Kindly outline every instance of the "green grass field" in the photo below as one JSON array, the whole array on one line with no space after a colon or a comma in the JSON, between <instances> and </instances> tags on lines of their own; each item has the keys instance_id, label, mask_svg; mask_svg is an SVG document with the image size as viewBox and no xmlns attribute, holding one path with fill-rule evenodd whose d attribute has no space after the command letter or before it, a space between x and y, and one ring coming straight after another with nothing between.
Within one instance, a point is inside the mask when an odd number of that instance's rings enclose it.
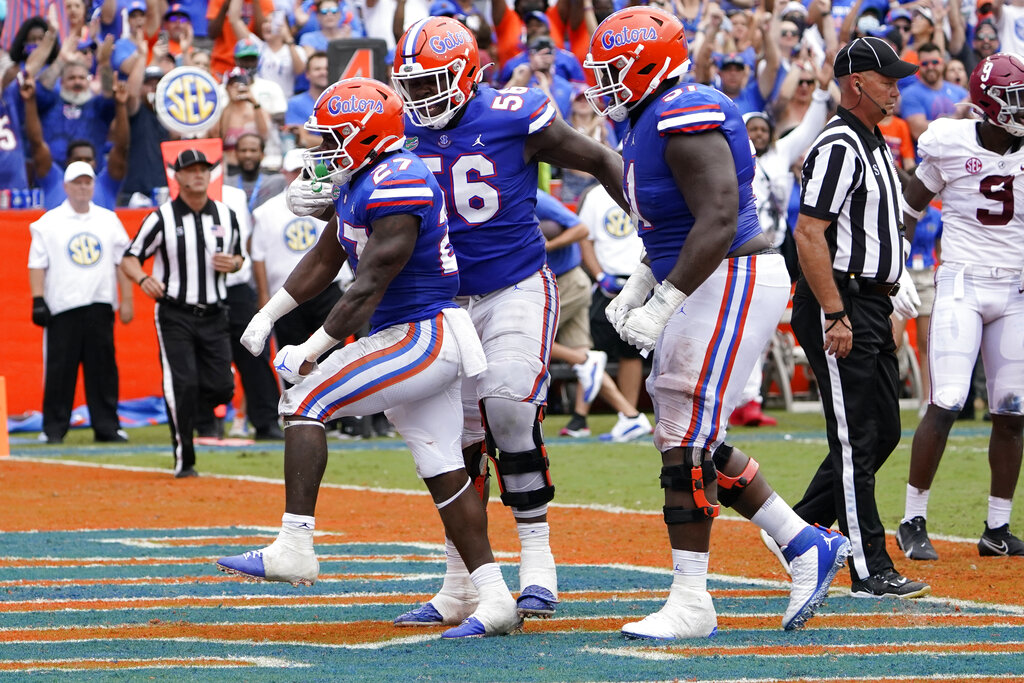
<instances>
[{"instance_id":1,"label":"green grass field","mask_svg":"<svg viewBox=\"0 0 1024 683\"><path fill-rule=\"evenodd\" d=\"M636 510L661 510L662 494L657 482L661 460L648 439L628 444L606 444L593 437L580 441L555 436L569 418L557 414L544 421L553 476L557 489L556 502L611 505ZM980 537L986 512L989 478L987 448L989 423L980 420L956 422L930 498L929 525L930 533L971 538ZM728 441L757 458L775 489L792 504L797 501L825 453L824 422L818 414L800 414L771 411L779 421L779 427L733 429ZM386 488L421 489L408 452L397 441L377 439L364 442L330 440L332 453L324 480L332 483ZM15 444L16 455L49 455L134 466L170 468L172 464L167 427L157 426L131 430L131 444L99 448L91 442L91 430L72 431L61 448ZM217 449L200 447L197 468L202 473L242 475L281 479L283 446L279 443L258 443L251 447ZM912 435L918 421L915 411L903 411L904 438L878 476L877 499L885 527L892 532L902 517ZM609 431L616 418L612 415L593 415L589 422L594 435ZM1019 504L1012 515L1011 530L1024 532L1024 512Z\"/></svg>"}]
</instances>

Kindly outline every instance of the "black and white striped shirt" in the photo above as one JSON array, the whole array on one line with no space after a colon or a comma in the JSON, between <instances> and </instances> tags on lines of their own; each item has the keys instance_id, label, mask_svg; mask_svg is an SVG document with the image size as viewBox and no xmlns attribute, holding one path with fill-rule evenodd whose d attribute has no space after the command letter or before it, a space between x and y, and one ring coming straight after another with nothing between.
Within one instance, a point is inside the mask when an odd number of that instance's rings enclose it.
<instances>
[{"instance_id":1,"label":"black and white striped shirt","mask_svg":"<svg viewBox=\"0 0 1024 683\"><path fill-rule=\"evenodd\" d=\"M225 274L215 271L212 265L212 254L219 252L242 255L238 219L229 207L219 201L211 200L198 212L193 211L180 197L161 205L146 218L125 254L137 257L141 263L155 254L153 277L165 285L165 298L180 304L215 304L226 299Z\"/></svg>"},{"instance_id":2,"label":"black and white striped shirt","mask_svg":"<svg viewBox=\"0 0 1024 683\"><path fill-rule=\"evenodd\" d=\"M871 131L848 111L840 107L837 115L830 120L807 154L803 168L800 212L814 218L832 222L825 232L835 272L854 274L888 283L896 283L902 271L901 184L888 146L877 129Z\"/></svg>"}]
</instances>

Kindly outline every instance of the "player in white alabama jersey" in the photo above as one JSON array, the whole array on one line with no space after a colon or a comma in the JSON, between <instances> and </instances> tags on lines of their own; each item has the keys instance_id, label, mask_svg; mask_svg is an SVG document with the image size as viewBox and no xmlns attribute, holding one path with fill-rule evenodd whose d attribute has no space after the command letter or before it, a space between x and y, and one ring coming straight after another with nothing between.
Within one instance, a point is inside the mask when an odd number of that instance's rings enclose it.
<instances>
[{"instance_id":1,"label":"player in white alabama jersey","mask_svg":"<svg viewBox=\"0 0 1024 683\"><path fill-rule=\"evenodd\" d=\"M927 411L914 436L904 519L897 533L898 543L909 559L938 559L925 526L929 490L952 425L966 399L979 347L985 366L992 425L989 450L991 477L988 515L978 547L981 556L1024 555L1024 543L1008 531L1012 500L1021 465L1024 424L1024 131L1024 58L1000 52L981 61L970 77L971 104L983 114L983 121L941 118L931 123L917 144L922 160L904 193L910 217L920 216L935 194L943 199L942 261L936 272L936 292L929 333L929 364L932 386Z\"/></svg>"}]
</instances>

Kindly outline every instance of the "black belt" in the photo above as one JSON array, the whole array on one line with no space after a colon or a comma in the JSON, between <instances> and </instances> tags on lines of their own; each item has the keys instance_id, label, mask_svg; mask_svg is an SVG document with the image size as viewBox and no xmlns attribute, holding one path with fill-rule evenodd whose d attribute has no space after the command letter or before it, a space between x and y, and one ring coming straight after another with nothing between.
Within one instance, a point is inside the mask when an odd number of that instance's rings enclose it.
<instances>
[{"instance_id":1,"label":"black belt","mask_svg":"<svg viewBox=\"0 0 1024 683\"><path fill-rule=\"evenodd\" d=\"M895 296L900 289L900 283L889 283L868 278L859 275L846 273L834 273L834 278L838 288L851 294Z\"/></svg>"},{"instance_id":2,"label":"black belt","mask_svg":"<svg viewBox=\"0 0 1024 683\"><path fill-rule=\"evenodd\" d=\"M165 298L160 300L160 303L165 304L173 308L188 312L197 317L205 317L218 314L225 310L221 303L207 304L189 304L183 303L170 299Z\"/></svg>"}]
</instances>

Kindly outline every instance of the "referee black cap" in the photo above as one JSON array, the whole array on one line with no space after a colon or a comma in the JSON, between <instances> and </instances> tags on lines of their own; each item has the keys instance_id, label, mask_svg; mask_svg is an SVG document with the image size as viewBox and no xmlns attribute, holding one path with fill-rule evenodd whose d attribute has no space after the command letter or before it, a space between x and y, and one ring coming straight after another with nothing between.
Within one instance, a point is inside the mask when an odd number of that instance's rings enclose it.
<instances>
[{"instance_id":1,"label":"referee black cap","mask_svg":"<svg viewBox=\"0 0 1024 683\"><path fill-rule=\"evenodd\" d=\"M866 71L874 71L891 78L902 78L915 74L919 67L914 64L901 60L892 45L883 39L876 37L861 37L847 44L839 51L835 59L834 74L838 77Z\"/></svg>"},{"instance_id":2,"label":"referee black cap","mask_svg":"<svg viewBox=\"0 0 1024 683\"><path fill-rule=\"evenodd\" d=\"M187 149L180 152L173 166L175 172L182 170L184 168L198 164L203 164L209 167L214 166L207 159L205 155L202 151L191 149Z\"/></svg>"}]
</instances>

